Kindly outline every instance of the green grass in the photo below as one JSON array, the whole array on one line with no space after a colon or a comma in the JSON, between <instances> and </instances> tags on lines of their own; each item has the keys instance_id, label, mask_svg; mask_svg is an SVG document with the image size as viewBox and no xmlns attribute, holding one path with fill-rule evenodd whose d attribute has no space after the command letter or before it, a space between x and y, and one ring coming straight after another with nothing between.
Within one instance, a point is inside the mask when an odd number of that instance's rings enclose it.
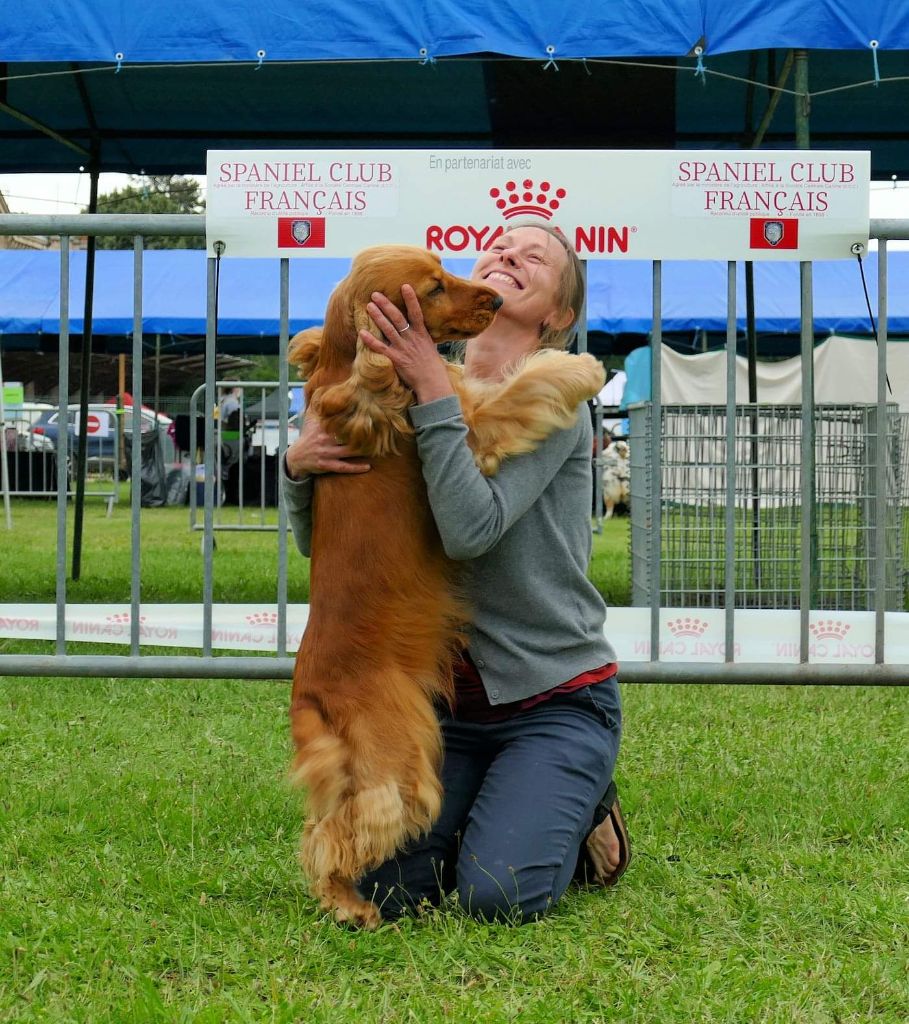
<instances>
[{"instance_id":1,"label":"green grass","mask_svg":"<svg viewBox=\"0 0 909 1024\"><path fill-rule=\"evenodd\" d=\"M302 809L285 782L287 685L282 682L6 679L0 686L0 1019L11 1022L466 1022L601 1022L813 1024L903 1024L909 1017L909 719L900 690L828 688L624 687L626 731L618 778L634 847L632 867L614 891L571 891L544 922L517 929L473 923L454 909L367 935L345 931L322 919L303 887L294 859Z\"/></svg>"},{"instance_id":2,"label":"green grass","mask_svg":"<svg viewBox=\"0 0 909 1024\"><path fill-rule=\"evenodd\" d=\"M140 567L143 602L200 602L203 596L202 532L189 530L189 508L144 508L141 514ZM0 522L0 559L4 568L0 578L0 601L46 602L55 600L56 546L56 507L53 502L24 500L13 501L13 530L8 532ZM128 499L115 506L112 516L106 517L106 506L96 499L85 504L81 573L78 581L69 580L71 553L67 561L67 600L74 603L128 602L130 594L131 519ZM278 532L217 532L214 562L214 602L267 602L276 600ZM308 561L297 554L289 535L289 601L308 601ZM72 549L73 512L71 507L67 516L69 553Z\"/></svg>"},{"instance_id":3,"label":"green grass","mask_svg":"<svg viewBox=\"0 0 909 1024\"><path fill-rule=\"evenodd\" d=\"M903 1024L909 1017L909 719L902 690L829 688L624 687L626 729L618 776L635 852L632 867L615 891L571 891L546 921L518 929L477 924L454 908L367 935L342 930L324 919L307 895L294 859L303 808L286 783L288 684L261 681L0 679L0 1020L14 1022L400 1022L629 1022L678 1024ZM187 509L148 509L142 515L144 601L199 601L202 585L200 534L189 532ZM11 533L0 524L0 601L53 601L55 514L50 503L18 501ZM129 511L124 504L108 520L100 503L88 503L82 580L69 586L70 601L126 601L129 595ZM276 593L276 534L217 534L215 600L271 601ZM595 537L591 576L612 604L628 599L628 520L621 518ZM290 554L291 601L307 600L306 560ZM106 645L78 645L73 652L111 654ZM22 642L0 641L0 651L29 652Z\"/></svg>"},{"instance_id":4,"label":"green grass","mask_svg":"<svg viewBox=\"0 0 909 1024\"><path fill-rule=\"evenodd\" d=\"M754 529L750 510L735 510L735 584L740 603L745 606L763 607L797 607L800 593L802 538L801 506L761 509L758 531ZM872 609L875 576L874 531L867 506L825 503L816 506L815 571L813 608ZM673 595L673 603L696 606L713 606L724 586L727 545L724 507L679 504L662 510L662 591ZM887 582L889 610L909 610L909 591L902 573L906 554L902 538L909 535L909 514L904 514L901 521L892 516L888 528Z\"/></svg>"},{"instance_id":5,"label":"green grass","mask_svg":"<svg viewBox=\"0 0 909 1024\"><path fill-rule=\"evenodd\" d=\"M188 508L158 508L141 510L141 600L151 602L201 602L203 581L202 533L190 531ZM56 548L56 507L54 502L22 499L12 501L13 531L8 531L0 518L0 602L51 602L55 600ZM85 504L81 574L78 581L67 580L67 600L73 603L129 602L131 522L128 498L124 498L108 519L105 505L95 499ZM277 532L217 532L214 562L214 602L274 602L277 594ZM594 535L594 553L589 574L610 604L630 604L628 518L618 518L605 523L603 535ZM309 601L308 561L296 552L292 537L288 536L288 598L292 603ZM71 508L68 517L68 548L71 552L73 517ZM236 519L235 509L223 510L224 522ZM247 512L245 522L252 523L257 520ZM276 522L276 513L271 509L270 518Z\"/></svg>"}]
</instances>

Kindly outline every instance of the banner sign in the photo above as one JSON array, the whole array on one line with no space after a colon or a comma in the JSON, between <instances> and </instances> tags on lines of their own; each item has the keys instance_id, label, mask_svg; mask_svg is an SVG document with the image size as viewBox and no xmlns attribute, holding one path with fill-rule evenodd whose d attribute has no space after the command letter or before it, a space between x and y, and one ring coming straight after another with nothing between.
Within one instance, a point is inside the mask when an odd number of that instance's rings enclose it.
<instances>
[{"instance_id":1,"label":"banner sign","mask_svg":"<svg viewBox=\"0 0 909 1024\"><path fill-rule=\"evenodd\" d=\"M512 225L529 221L559 227L583 259L643 259L800 260L853 258L856 243L867 249L869 230L870 156L868 152L775 151L397 150L240 150L208 152L206 229L208 254L235 257L350 257L366 246L395 243L413 244L449 256L470 256L485 250Z\"/></svg>"},{"instance_id":2,"label":"banner sign","mask_svg":"<svg viewBox=\"0 0 909 1024\"><path fill-rule=\"evenodd\" d=\"M660 611L659 656L663 662L721 663L726 661L725 612L721 609L664 609ZM794 664L800 661L800 613L796 610L741 609L735 611L735 663ZM808 663L862 665L874 664L875 614L863 611L812 611L809 626ZM215 604L212 610L211 647L221 650L276 652L278 611L275 604ZM144 646L203 648L203 608L201 604L142 604L139 617L139 643ZM130 606L67 604L65 634L68 641L128 644L131 634ZM650 609L639 607L610 607L604 632L616 648L620 662L645 662L651 660ZM56 637L55 604L0 604L0 638L52 640ZM885 663L909 665L909 613L889 612L885 615ZM295 653L308 621L308 605L287 605L287 651Z\"/></svg>"},{"instance_id":3,"label":"banner sign","mask_svg":"<svg viewBox=\"0 0 909 1024\"><path fill-rule=\"evenodd\" d=\"M18 407L24 404L24 388L21 382L8 382L2 382L3 398L4 405L8 408Z\"/></svg>"}]
</instances>

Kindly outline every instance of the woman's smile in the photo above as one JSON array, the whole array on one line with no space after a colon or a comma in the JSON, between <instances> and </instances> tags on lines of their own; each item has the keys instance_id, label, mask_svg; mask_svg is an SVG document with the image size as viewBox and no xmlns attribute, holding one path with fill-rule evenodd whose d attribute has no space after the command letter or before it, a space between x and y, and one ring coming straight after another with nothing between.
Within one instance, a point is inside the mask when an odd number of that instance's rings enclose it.
<instances>
[{"instance_id":1,"label":"woman's smile","mask_svg":"<svg viewBox=\"0 0 909 1024\"><path fill-rule=\"evenodd\" d=\"M486 275L484 280L493 284L499 283L509 287L516 288L522 290L524 286L519 282L515 276L508 272L500 269L495 269Z\"/></svg>"}]
</instances>

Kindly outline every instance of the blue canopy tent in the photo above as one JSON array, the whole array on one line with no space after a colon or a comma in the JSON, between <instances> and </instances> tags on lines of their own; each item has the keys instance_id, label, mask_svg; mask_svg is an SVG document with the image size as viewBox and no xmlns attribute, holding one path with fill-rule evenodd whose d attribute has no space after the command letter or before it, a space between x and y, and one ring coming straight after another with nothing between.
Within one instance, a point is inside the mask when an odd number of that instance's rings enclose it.
<instances>
[{"instance_id":1,"label":"blue canopy tent","mask_svg":"<svg viewBox=\"0 0 909 1024\"><path fill-rule=\"evenodd\" d=\"M205 252L189 250L149 250L143 258L143 329L147 340L161 334L169 349L198 348L205 333ZM5 351L55 345L59 324L60 271L58 251L0 251L0 331ZM277 353L279 272L276 261L238 259L222 263L218 329L219 350L245 354ZM652 281L650 263L636 261L592 261L588 266L588 330L598 335L649 334L652 324ZM726 263L702 261L663 263L663 330L668 334L726 333ZM815 263L814 284L815 334L871 334L871 329L857 264L848 260ZM94 333L105 338L110 350L128 351L133 328L133 253L108 250L97 252ZM799 281L797 264L772 262L756 265L757 327L760 334L791 334L797 340L799 329ZM329 293L348 270L348 260L326 259L291 262L289 307L291 332L321 323ZM889 333L909 335L909 251L889 253ZM70 330L80 334L84 323L76 300L84 286L86 254L78 251L72 255ZM877 255L870 253L864 264L873 305L876 309ZM468 274L473 261L451 258L444 262L455 273ZM745 330L744 283L739 275L738 329Z\"/></svg>"},{"instance_id":2,"label":"blue canopy tent","mask_svg":"<svg viewBox=\"0 0 909 1024\"><path fill-rule=\"evenodd\" d=\"M807 146L808 60L783 61L777 50L824 51L812 64L812 125L815 146L872 149L872 172L879 176L909 172L909 144L904 129L909 59L909 10L888 0L737 0L592 0L582 5L539 0L480 5L474 0L375 0L263 0L259 3L186 4L183 0L162 0L152 5L119 0L46 0L38 6L0 0L0 165L5 172L89 168L93 182L93 209L100 169L158 173L202 171L205 149L250 146L371 146L742 147ZM91 352L91 269L86 277L86 352ZM776 99L785 88L798 96L776 114Z\"/></svg>"},{"instance_id":3,"label":"blue canopy tent","mask_svg":"<svg viewBox=\"0 0 909 1024\"><path fill-rule=\"evenodd\" d=\"M760 133L764 146L791 146L795 124L794 81L785 70L784 51L810 48L811 136L816 146L872 149L874 175L909 174L909 143L903 126L909 85L909 9L889 0L738 0L592 0L583 4L508 0L492 5L469 0L308 0L264 0L260 4L56 0L30 5L0 0L0 167L2 171L74 170L81 166L139 173L201 172L206 149L251 146L524 146L749 147ZM768 128L761 122L779 88L788 92Z\"/></svg>"}]
</instances>

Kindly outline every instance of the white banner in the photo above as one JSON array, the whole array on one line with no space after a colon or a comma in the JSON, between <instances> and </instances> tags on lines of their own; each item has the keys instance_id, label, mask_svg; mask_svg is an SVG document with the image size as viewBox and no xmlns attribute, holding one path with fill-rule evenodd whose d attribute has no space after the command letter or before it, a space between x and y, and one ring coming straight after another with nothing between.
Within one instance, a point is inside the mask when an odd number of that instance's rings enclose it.
<instances>
[{"instance_id":1,"label":"white banner","mask_svg":"<svg viewBox=\"0 0 909 1024\"><path fill-rule=\"evenodd\" d=\"M660 660L668 662L721 663L725 661L725 612L720 609L662 609L660 613ZM735 611L735 663L788 664L799 663L799 611L746 609ZM819 611L810 613L809 663L862 665L874 663L875 616L873 612ZM277 650L277 605L222 604L213 606L212 647L218 650L273 652ZM139 638L142 646L203 648L203 605L185 604L142 604L140 611ZM128 645L130 641L130 608L124 605L68 605L66 609L66 640ZM646 608L610 607L604 632L615 646L620 663L650 661L650 611ZM55 605L49 604L0 605L0 638L55 640ZM909 665L909 613L893 612L885 615L885 663ZM308 605L287 605L287 650L292 655L298 647L308 620Z\"/></svg>"},{"instance_id":2,"label":"white banner","mask_svg":"<svg viewBox=\"0 0 909 1024\"><path fill-rule=\"evenodd\" d=\"M869 228L870 153L805 151L369 150L238 150L207 153L207 248L212 256L221 241L224 257L351 257L365 246L405 242L449 255L472 255L484 250L513 223L529 219L560 227L583 259L772 259L795 260L851 258L854 243L867 247Z\"/></svg>"}]
</instances>

